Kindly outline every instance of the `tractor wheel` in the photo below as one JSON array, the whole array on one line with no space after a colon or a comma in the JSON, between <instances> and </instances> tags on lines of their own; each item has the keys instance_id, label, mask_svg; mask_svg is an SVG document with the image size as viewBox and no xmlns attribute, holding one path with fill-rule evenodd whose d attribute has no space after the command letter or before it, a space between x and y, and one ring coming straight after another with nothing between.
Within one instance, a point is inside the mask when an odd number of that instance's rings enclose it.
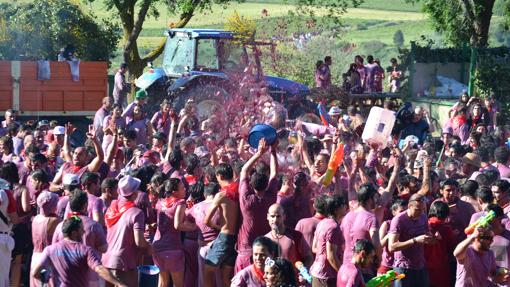
<instances>
[{"instance_id":1,"label":"tractor wheel","mask_svg":"<svg viewBox=\"0 0 510 287\"><path fill-rule=\"evenodd\" d=\"M190 87L185 90L176 97L174 101L174 107L178 110L182 109L187 101L192 98L196 104L199 120L201 121L208 118L216 108L217 111L225 111L225 109L223 108L226 101L229 97L229 93L223 88L213 84L205 84L207 85L198 86L198 85Z\"/></svg>"}]
</instances>

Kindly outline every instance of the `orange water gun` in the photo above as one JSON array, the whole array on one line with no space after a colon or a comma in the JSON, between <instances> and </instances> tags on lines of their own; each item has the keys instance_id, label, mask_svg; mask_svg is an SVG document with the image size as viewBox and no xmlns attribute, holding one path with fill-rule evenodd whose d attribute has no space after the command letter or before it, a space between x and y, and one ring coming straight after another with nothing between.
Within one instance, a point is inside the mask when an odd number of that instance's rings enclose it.
<instances>
[{"instance_id":1,"label":"orange water gun","mask_svg":"<svg viewBox=\"0 0 510 287\"><path fill-rule=\"evenodd\" d=\"M326 172L325 176L322 182L323 186L328 186L332 181L333 177L337 170L339 166L343 163L344 157L344 144L340 143L331 158L328 164L328 168Z\"/></svg>"}]
</instances>

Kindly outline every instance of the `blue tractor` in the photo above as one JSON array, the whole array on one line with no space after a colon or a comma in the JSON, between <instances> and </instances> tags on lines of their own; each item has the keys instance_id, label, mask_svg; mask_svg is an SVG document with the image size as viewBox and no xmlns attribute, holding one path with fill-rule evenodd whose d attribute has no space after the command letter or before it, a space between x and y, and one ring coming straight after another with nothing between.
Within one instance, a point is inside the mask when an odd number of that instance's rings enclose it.
<instances>
[{"instance_id":1,"label":"blue tractor","mask_svg":"<svg viewBox=\"0 0 510 287\"><path fill-rule=\"evenodd\" d=\"M267 46L274 52L274 44L269 42L256 42L245 44L239 44L231 31L211 29L170 29L164 34L168 37L163 56L163 63L161 68L152 68L141 76L135 81L136 86L147 91L149 95L149 106L156 110L163 99L169 99L177 110L181 109L188 99L193 99L196 104L200 116L207 117L208 111L214 106L220 106L234 92L239 90L239 77L232 76L244 73L249 64L256 81L265 81L269 93L273 98L287 107L290 118L294 118L310 110L314 106L305 99L310 90L307 86L284 78L263 75L261 66L260 51L261 46Z\"/></svg>"}]
</instances>

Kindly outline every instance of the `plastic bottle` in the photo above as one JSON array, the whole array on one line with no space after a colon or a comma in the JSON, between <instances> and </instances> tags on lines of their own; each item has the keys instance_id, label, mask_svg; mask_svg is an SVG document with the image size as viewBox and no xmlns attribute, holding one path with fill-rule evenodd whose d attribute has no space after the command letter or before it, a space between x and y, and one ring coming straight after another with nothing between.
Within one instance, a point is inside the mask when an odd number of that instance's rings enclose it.
<instances>
[{"instance_id":1,"label":"plastic bottle","mask_svg":"<svg viewBox=\"0 0 510 287\"><path fill-rule=\"evenodd\" d=\"M392 131L396 118L394 112L378 107L372 107L368 116L364 130L362 136L363 141L368 144L376 144L382 149L386 147Z\"/></svg>"}]
</instances>

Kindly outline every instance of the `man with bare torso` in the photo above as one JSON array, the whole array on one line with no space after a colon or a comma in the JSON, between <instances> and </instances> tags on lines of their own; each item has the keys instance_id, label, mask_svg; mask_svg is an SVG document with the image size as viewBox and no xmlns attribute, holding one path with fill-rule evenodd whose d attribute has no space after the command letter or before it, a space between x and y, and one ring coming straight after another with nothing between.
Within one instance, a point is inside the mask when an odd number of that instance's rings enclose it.
<instances>
[{"instance_id":1,"label":"man with bare torso","mask_svg":"<svg viewBox=\"0 0 510 287\"><path fill-rule=\"evenodd\" d=\"M239 215L239 197L238 188L239 184L234 179L234 174L231 166L223 163L217 166L215 172L216 177L221 188L221 190L215 197L211 207L207 213L205 220L207 226L220 230L219 236L215 239L206 258L204 273L204 282L206 287L210 286L214 286L215 278L215 273L217 268L221 268L222 280L224 286L229 286L232 277L237 254L235 250L235 246L237 239L237 230ZM222 226L215 226L212 220L212 218L218 208L224 223Z\"/></svg>"}]
</instances>

